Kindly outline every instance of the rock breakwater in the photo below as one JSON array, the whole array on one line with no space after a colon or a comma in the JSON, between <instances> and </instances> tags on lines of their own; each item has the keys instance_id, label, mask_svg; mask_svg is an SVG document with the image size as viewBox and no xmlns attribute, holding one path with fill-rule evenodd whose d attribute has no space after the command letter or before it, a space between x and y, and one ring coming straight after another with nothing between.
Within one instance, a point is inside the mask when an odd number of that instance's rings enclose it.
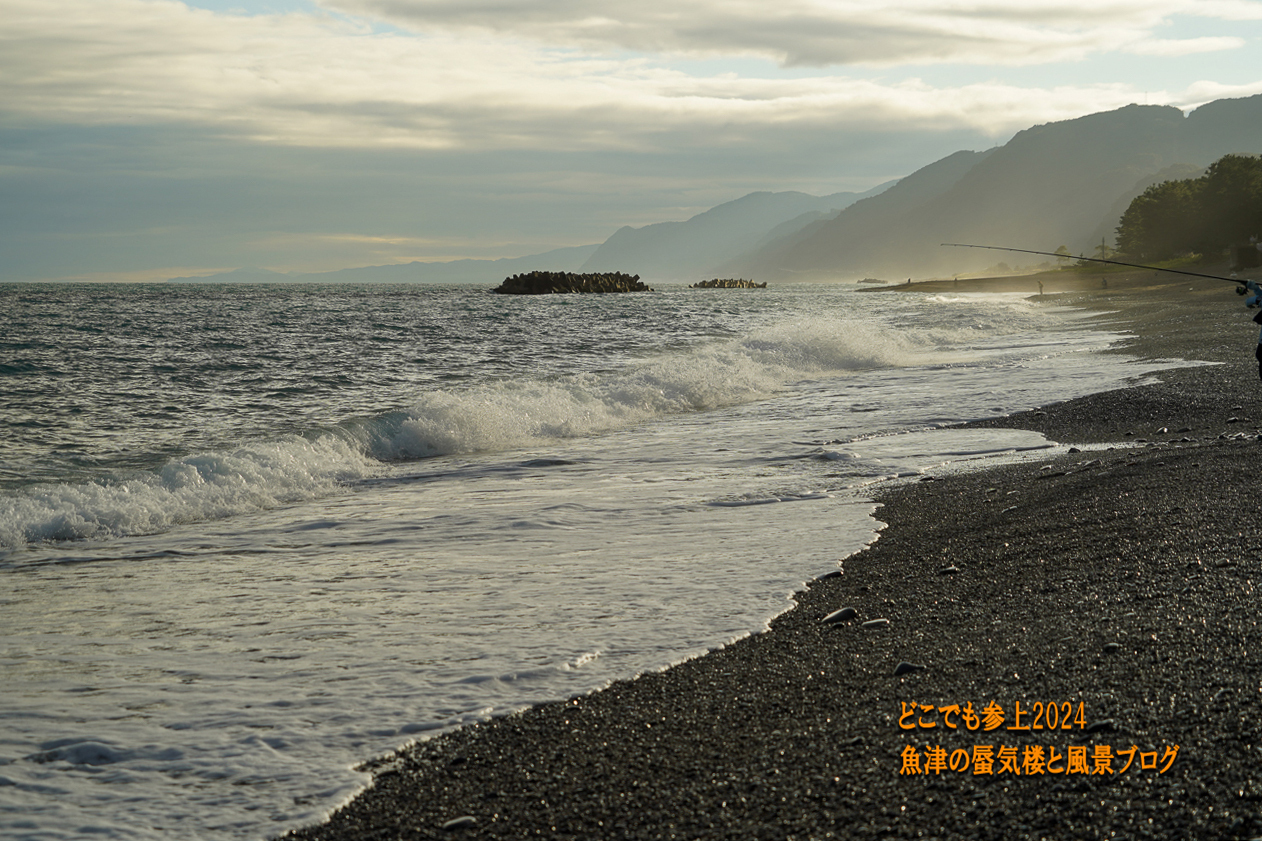
<instances>
[{"instance_id":1,"label":"rock breakwater","mask_svg":"<svg viewBox=\"0 0 1262 841\"><path fill-rule=\"evenodd\" d=\"M739 279L716 279L703 281L690 285L689 288L698 289L712 289L716 288L729 289L738 288L743 289L766 288L767 284L766 282L759 284L751 280Z\"/></svg>"},{"instance_id":2,"label":"rock breakwater","mask_svg":"<svg viewBox=\"0 0 1262 841\"><path fill-rule=\"evenodd\" d=\"M533 271L525 274L514 275L505 279L500 286L491 291L500 294L561 294L651 292L652 288L641 282L638 275L631 276L621 273L580 274L560 272Z\"/></svg>"}]
</instances>

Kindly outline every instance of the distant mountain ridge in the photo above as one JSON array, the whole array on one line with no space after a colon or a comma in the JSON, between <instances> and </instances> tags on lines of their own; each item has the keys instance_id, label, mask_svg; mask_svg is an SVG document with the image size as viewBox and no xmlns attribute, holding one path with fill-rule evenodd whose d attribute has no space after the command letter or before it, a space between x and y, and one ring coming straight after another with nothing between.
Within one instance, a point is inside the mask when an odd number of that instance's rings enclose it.
<instances>
[{"instance_id":1,"label":"distant mountain ridge","mask_svg":"<svg viewBox=\"0 0 1262 841\"><path fill-rule=\"evenodd\" d=\"M621 228L601 244L554 250L528 257L373 266L321 273L287 274L247 268L205 277L172 278L173 282L280 282L499 283L508 275L537 271L633 273L650 282L693 282L717 276L778 280L924 277L979 270L998 261L993 252L943 248L942 242L963 242L1051 251L1064 244L1073 254L1088 253L1103 239L1111 242L1121 213L1146 187L1164 180L1192 177L1226 153L1262 153L1262 95L1206 103L1186 115L1172 106L1133 106L1025 129L1002 146L979 152L960 151L866 192L813 196L796 191L751 193L681 221Z\"/></svg>"},{"instance_id":2,"label":"distant mountain ridge","mask_svg":"<svg viewBox=\"0 0 1262 841\"><path fill-rule=\"evenodd\" d=\"M892 181L862 193L842 192L820 197L794 191L778 192L756 192L717 206L683 221L657 223L639 228L623 227L602 244L583 266L584 272L629 271L655 281L691 281L704 279L722 265L778 227L791 232L888 188Z\"/></svg>"},{"instance_id":3,"label":"distant mountain ridge","mask_svg":"<svg viewBox=\"0 0 1262 841\"><path fill-rule=\"evenodd\" d=\"M879 196L860 201L791 238L769 243L724 265L729 271L765 279L836 278L924 276L978 270L997 261L993 253L941 248L942 242L962 242L1050 250L1064 244L1074 253L1087 253L1104 238L1111 241L1121 210L1150 183L1204 167L1226 153L1262 153L1262 95L1206 104L1186 116L1174 106L1134 106L1026 129L1003 146L981 153L956 153L915 172Z\"/></svg>"}]
</instances>

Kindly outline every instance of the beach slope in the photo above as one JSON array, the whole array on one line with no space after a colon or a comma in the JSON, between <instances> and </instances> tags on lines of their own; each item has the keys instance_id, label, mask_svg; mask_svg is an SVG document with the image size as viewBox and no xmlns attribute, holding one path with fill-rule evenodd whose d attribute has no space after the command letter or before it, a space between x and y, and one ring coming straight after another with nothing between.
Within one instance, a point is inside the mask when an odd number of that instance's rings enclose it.
<instances>
[{"instance_id":1,"label":"beach slope","mask_svg":"<svg viewBox=\"0 0 1262 841\"><path fill-rule=\"evenodd\" d=\"M887 528L872 547L844 561L844 574L810 584L769 630L691 661L583 696L446 734L376 763L375 784L325 824L293 832L293 839L532 838L619 839L1030 838L1251 838L1262 835L1262 638L1258 624L1262 537L1259 514L1262 390L1252 356L1255 328L1227 284L1132 278L1099 290L1066 290L1061 301L1095 308L1136 335L1125 351L1137 356L1194 358L1222 364L1163 372L1160 381L981 423L1030 428L1083 450L964 474L948 473L875 489ZM826 624L823 618L848 606L854 618Z\"/></svg>"}]
</instances>

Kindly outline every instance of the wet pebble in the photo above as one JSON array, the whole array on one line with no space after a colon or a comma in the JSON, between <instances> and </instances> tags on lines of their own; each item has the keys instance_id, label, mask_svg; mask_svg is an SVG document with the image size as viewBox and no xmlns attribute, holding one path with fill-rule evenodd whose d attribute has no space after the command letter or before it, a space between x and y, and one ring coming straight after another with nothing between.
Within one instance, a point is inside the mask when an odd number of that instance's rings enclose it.
<instances>
[{"instance_id":1,"label":"wet pebble","mask_svg":"<svg viewBox=\"0 0 1262 841\"><path fill-rule=\"evenodd\" d=\"M889 620L886 618L878 618L863 622L861 627L867 629L873 629L889 626Z\"/></svg>"},{"instance_id":2,"label":"wet pebble","mask_svg":"<svg viewBox=\"0 0 1262 841\"><path fill-rule=\"evenodd\" d=\"M852 607L846 607L831 613L823 618L822 622L825 624L835 624L847 621L854 618L857 614L857 610Z\"/></svg>"},{"instance_id":3,"label":"wet pebble","mask_svg":"<svg viewBox=\"0 0 1262 841\"><path fill-rule=\"evenodd\" d=\"M1113 642L1103 646L1103 652L1110 654L1119 652L1123 647L1120 643Z\"/></svg>"},{"instance_id":4,"label":"wet pebble","mask_svg":"<svg viewBox=\"0 0 1262 841\"><path fill-rule=\"evenodd\" d=\"M1094 733L1106 731L1112 731L1116 729L1114 720L1110 719L1106 719L1093 722L1088 725L1086 729L1087 733Z\"/></svg>"},{"instance_id":5,"label":"wet pebble","mask_svg":"<svg viewBox=\"0 0 1262 841\"><path fill-rule=\"evenodd\" d=\"M894 671L894 676L899 676L918 671L925 670L927 667L923 665L910 663L906 661L901 661L896 667Z\"/></svg>"},{"instance_id":6,"label":"wet pebble","mask_svg":"<svg viewBox=\"0 0 1262 841\"><path fill-rule=\"evenodd\" d=\"M952 565L946 567L939 570L939 574L946 575L960 574L961 570L958 566Z\"/></svg>"},{"instance_id":7,"label":"wet pebble","mask_svg":"<svg viewBox=\"0 0 1262 841\"><path fill-rule=\"evenodd\" d=\"M461 829L471 828L475 826L477 822L475 816L466 815L446 821L442 826L443 830L451 831Z\"/></svg>"}]
</instances>

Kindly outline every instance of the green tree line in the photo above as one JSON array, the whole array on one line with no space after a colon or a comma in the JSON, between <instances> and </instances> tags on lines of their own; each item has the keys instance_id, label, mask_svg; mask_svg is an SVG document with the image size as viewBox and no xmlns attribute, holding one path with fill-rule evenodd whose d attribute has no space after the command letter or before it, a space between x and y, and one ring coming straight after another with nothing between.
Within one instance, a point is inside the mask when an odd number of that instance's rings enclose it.
<instances>
[{"instance_id":1,"label":"green tree line","mask_svg":"<svg viewBox=\"0 0 1262 841\"><path fill-rule=\"evenodd\" d=\"M1163 182L1150 187L1133 200L1122 216L1117 231L1118 251L1128 257L1150 261L1164 259L1189 253L1216 254L1232 244L1247 242L1251 236L1262 236L1262 156L1231 154L1216 160L1200 178Z\"/></svg>"}]
</instances>

